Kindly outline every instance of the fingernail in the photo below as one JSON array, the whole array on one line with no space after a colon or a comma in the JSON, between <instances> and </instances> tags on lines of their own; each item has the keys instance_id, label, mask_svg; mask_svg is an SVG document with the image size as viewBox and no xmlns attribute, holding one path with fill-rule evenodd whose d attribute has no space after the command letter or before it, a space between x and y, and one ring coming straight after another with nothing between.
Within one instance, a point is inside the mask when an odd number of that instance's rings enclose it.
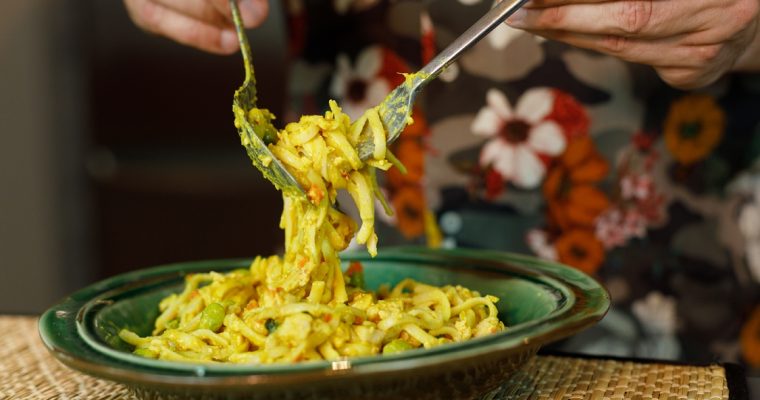
<instances>
[{"instance_id":1,"label":"fingernail","mask_svg":"<svg viewBox=\"0 0 760 400\"><path fill-rule=\"evenodd\" d=\"M239 46L237 35L235 31L227 30L223 30L221 34L220 43L223 50L231 53L237 50Z\"/></svg>"},{"instance_id":2,"label":"fingernail","mask_svg":"<svg viewBox=\"0 0 760 400\"><path fill-rule=\"evenodd\" d=\"M243 21L245 26L249 28L253 27L261 21L262 17L262 12L261 7L252 0L241 0L239 3L239 7Z\"/></svg>"},{"instance_id":3,"label":"fingernail","mask_svg":"<svg viewBox=\"0 0 760 400\"><path fill-rule=\"evenodd\" d=\"M506 20L507 24L513 27L518 28L522 28L526 26L527 10L523 9L519 9Z\"/></svg>"}]
</instances>

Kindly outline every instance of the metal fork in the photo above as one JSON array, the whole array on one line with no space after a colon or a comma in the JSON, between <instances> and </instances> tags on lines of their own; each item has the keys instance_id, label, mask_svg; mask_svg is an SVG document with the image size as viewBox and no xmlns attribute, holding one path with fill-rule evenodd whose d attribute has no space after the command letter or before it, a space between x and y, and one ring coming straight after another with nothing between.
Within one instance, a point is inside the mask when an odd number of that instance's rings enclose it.
<instances>
[{"instance_id":1,"label":"metal fork","mask_svg":"<svg viewBox=\"0 0 760 400\"><path fill-rule=\"evenodd\" d=\"M504 0L496 5L419 71L409 76L407 81L395 88L379 106L379 112L387 133L387 140L389 144L395 141L408 124L415 99L422 88L436 77L465 51L480 40L521 7L530 0ZM279 189L288 194L303 194L303 190L292 175L287 171L268 149L264 140L274 127L268 122L255 125L250 124L245 116L245 111L255 107L256 101L255 81L249 48L238 9L235 0L229 0L246 68L246 79L242 87L235 93L233 107L236 117L235 121L244 144L255 166ZM357 148L360 158L365 160L372 156L374 146L372 139L369 135L361 134Z\"/></svg>"}]
</instances>

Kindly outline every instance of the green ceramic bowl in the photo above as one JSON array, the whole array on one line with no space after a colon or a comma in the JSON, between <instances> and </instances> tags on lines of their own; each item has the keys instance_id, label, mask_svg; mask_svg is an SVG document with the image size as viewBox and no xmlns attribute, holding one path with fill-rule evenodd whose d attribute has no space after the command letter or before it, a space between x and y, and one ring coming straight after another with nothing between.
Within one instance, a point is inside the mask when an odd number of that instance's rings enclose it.
<instances>
[{"instance_id":1,"label":"green ceramic bowl","mask_svg":"<svg viewBox=\"0 0 760 400\"><path fill-rule=\"evenodd\" d=\"M375 259L362 253L344 254L343 262L360 261L364 264L367 287L375 288L384 283L393 285L407 276L432 285L459 284L499 297L499 316L509 328L504 332L462 343L446 345L427 350L414 350L390 356L361 357L333 362L315 362L285 365L192 364L145 359L131 354L129 347L117 337L118 330L125 327L142 334L148 334L158 313L157 305L160 299L182 288L184 275L191 272L224 271L248 266L251 260L230 260L181 263L123 274L92 285L73 294L43 314L39 325L41 337L51 353L68 366L88 374L126 384L140 397L153 399L166 398L241 398L251 399L366 398L381 399L410 398L416 399L475 398L500 386L546 343L572 335L601 319L609 307L609 295L596 281L575 269L529 257L506 253L475 250L432 250L421 248L383 249Z\"/></svg>"}]
</instances>

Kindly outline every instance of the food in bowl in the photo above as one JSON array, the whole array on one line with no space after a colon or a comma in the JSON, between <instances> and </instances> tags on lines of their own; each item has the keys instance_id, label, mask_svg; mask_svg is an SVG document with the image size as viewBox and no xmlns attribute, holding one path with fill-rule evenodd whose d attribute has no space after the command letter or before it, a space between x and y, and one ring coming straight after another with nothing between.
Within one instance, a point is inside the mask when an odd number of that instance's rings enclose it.
<instances>
[{"instance_id":1,"label":"food in bowl","mask_svg":"<svg viewBox=\"0 0 760 400\"><path fill-rule=\"evenodd\" d=\"M306 196L283 194L283 210L279 226L285 231L285 252L283 256L257 257L248 268L226 273L200 273L186 276L183 292L165 297L159 306L161 313L155 322L152 335L144 337L125 329L120 332L121 339L135 347L134 353L146 357L177 361L251 363L262 364L325 360L380 354L390 354L417 348L429 348L446 343L462 341L499 332L505 329L497 314L496 297L454 285L438 287L408 279L375 292L364 290L362 264L354 262L343 272L338 253L347 248L353 238L375 256L378 239L374 229L374 205L377 198L391 212L378 187L375 172L377 168L385 170L398 163L386 147L386 133L376 109L371 109L353 123L332 100L325 116L305 116L281 130L269 148L306 191ZM336 208L337 190L347 189L356 204L361 220L360 227L347 215ZM375 145L371 157L367 161L360 160L356 147L361 134L370 134ZM251 109L248 113L248 119L274 118L267 110Z\"/></svg>"}]
</instances>

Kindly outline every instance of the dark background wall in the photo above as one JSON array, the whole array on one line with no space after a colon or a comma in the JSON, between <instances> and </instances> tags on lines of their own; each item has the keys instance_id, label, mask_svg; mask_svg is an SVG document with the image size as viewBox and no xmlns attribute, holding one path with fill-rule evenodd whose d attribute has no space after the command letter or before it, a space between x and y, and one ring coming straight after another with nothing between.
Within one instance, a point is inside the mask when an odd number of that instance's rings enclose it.
<instances>
[{"instance_id":1,"label":"dark background wall","mask_svg":"<svg viewBox=\"0 0 760 400\"><path fill-rule=\"evenodd\" d=\"M38 313L68 292L103 277L142 267L185 260L252 256L277 251L282 239L277 227L281 202L278 194L249 163L232 124L231 98L244 77L239 53L230 57L209 55L142 32L132 24L120 0L34 0L1 2L0 11L0 312ZM249 31L263 104L280 115L285 91L285 56L284 29L279 6L273 1L273 14L263 27Z\"/></svg>"}]
</instances>

